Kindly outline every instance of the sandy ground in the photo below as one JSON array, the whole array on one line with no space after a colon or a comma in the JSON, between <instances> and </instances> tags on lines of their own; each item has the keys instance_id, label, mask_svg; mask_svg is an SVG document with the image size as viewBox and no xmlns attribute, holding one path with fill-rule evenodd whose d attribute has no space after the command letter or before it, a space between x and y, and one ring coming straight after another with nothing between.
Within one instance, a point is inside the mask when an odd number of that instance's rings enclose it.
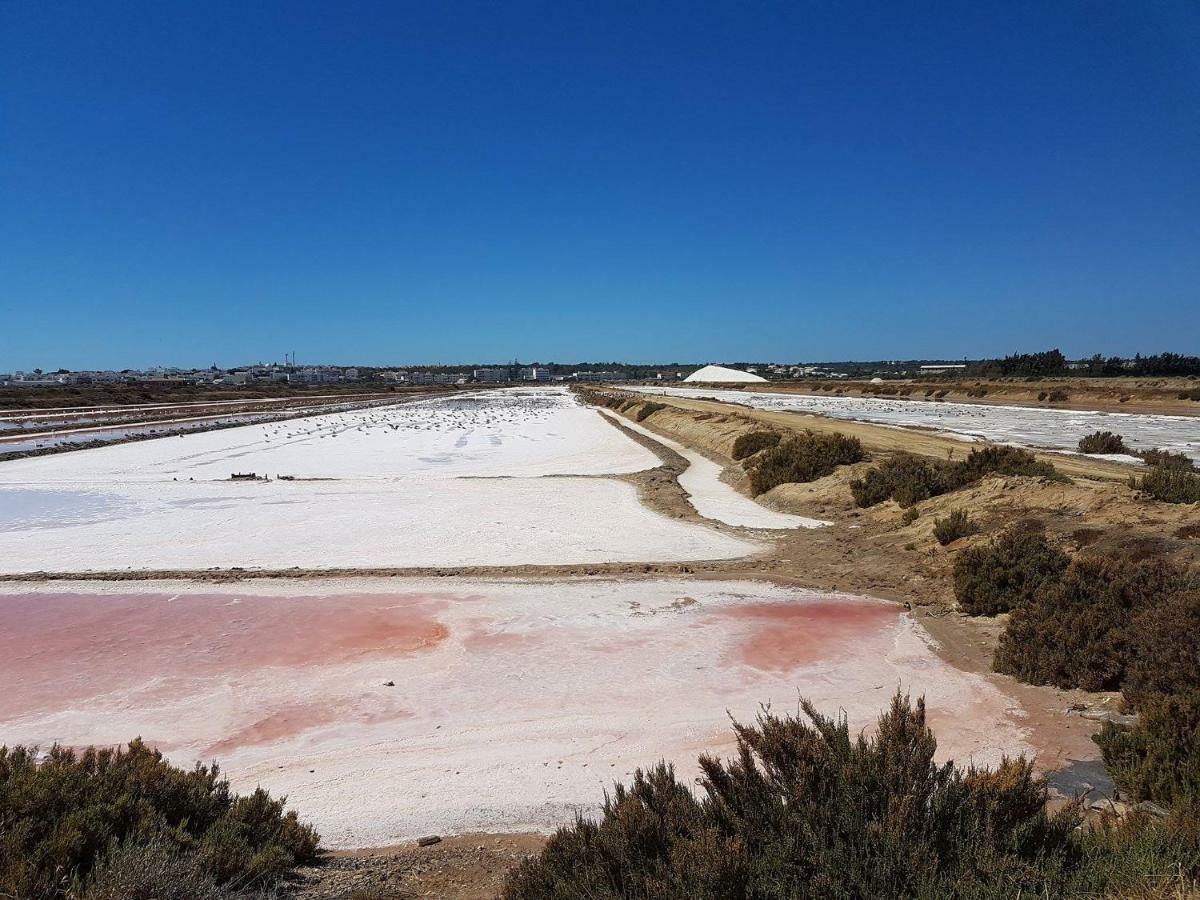
<instances>
[{"instance_id":1,"label":"sandy ground","mask_svg":"<svg viewBox=\"0 0 1200 900\"><path fill-rule=\"evenodd\" d=\"M894 604L753 582L638 581L486 582L362 579L316 585L266 580L219 590L186 584L8 586L0 596L0 658L6 690L0 701L0 743L114 744L140 733L182 765L217 757L239 791L261 785L289 797L333 847L375 846L437 832L546 830L571 821L577 811L594 812L605 788L659 758L671 759L690 780L699 751L727 751L732 745L727 715L751 720L762 704L793 712L801 695L827 710L844 710L855 728L871 725L897 688L927 696L943 759L994 765L1003 753L1029 752L1022 713L1012 699L984 678L943 663L912 618Z\"/></svg>"},{"instance_id":2,"label":"sandy ground","mask_svg":"<svg viewBox=\"0 0 1200 900\"><path fill-rule=\"evenodd\" d=\"M1124 436L1128 445L1137 451L1158 448L1184 453L1200 461L1200 417L1157 415L1080 410L990 405L910 399L899 400L881 397L809 395L761 391L669 387L636 389L645 392L695 399L709 397L765 410L807 413L830 418L863 421L879 424L925 428L959 436L1030 447L1073 451L1081 437L1099 430L1115 431Z\"/></svg>"}]
</instances>

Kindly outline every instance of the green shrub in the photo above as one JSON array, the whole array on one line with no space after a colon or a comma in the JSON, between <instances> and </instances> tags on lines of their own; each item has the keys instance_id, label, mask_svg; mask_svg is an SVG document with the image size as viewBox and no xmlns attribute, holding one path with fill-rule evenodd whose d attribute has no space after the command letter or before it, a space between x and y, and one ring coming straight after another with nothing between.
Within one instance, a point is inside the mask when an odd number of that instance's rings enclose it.
<instances>
[{"instance_id":1,"label":"green shrub","mask_svg":"<svg viewBox=\"0 0 1200 900\"><path fill-rule=\"evenodd\" d=\"M831 474L838 466L856 463L866 458L859 439L838 433L822 434L808 433L786 438L752 458L748 474L754 495L762 494L781 484L810 482Z\"/></svg>"},{"instance_id":2,"label":"green shrub","mask_svg":"<svg viewBox=\"0 0 1200 900\"><path fill-rule=\"evenodd\" d=\"M1047 400L1048 396L1048 392L1044 391L1039 391L1037 398L1039 402L1043 402Z\"/></svg>"},{"instance_id":3,"label":"green shrub","mask_svg":"<svg viewBox=\"0 0 1200 900\"><path fill-rule=\"evenodd\" d=\"M1132 626L1140 614L1160 606L1169 597L1187 586L1187 577L1160 557L1137 561L1115 556L1078 557L1059 578L1045 581L1028 600L1013 608L1010 621L1000 638L994 660L995 669L1030 683L1093 691L1121 689L1133 658L1139 648L1134 644Z\"/></svg>"},{"instance_id":4,"label":"green shrub","mask_svg":"<svg viewBox=\"0 0 1200 900\"><path fill-rule=\"evenodd\" d=\"M994 615L1006 612L1029 600L1044 582L1058 578L1068 566L1069 558L1048 542L1042 528L1031 524L1021 524L1004 532L988 545L966 549L956 558L954 568L954 587L956 600L961 609L971 615Z\"/></svg>"},{"instance_id":5,"label":"green shrub","mask_svg":"<svg viewBox=\"0 0 1200 900\"><path fill-rule=\"evenodd\" d=\"M1166 591L1138 613L1131 624L1129 641L1132 651L1122 688L1126 704L1138 709L1155 697L1170 694L1194 694L1200 697L1200 576L1181 574Z\"/></svg>"},{"instance_id":6,"label":"green shrub","mask_svg":"<svg viewBox=\"0 0 1200 900\"><path fill-rule=\"evenodd\" d=\"M764 449L775 446L781 441L782 437L779 433L770 431L752 431L740 435L735 439L732 449L732 459L737 460L742 460Z\"/></svg>"},{"instance_id":7,"label":"green shrub","mask_svg":"<svg viewBox=\"0 0 1200 900\"><path fill-rule=\"evenodd\" d=\"M527 860L509 874L503 896L512 900L560 900L564 898L764 898L819 897L864 898L1046 896L1059 894L1066 870L1079 856L1073 831L1080 818L1075 807L1048 815L1045 786L1025 759L1005 759L996 770L959 769L933 761L937 743L925 720L925 708L897 695L872 736L851 735L847 720L822 717L806 700L801 705L809 720L763 713L754 726L734 725L738 750L729 763L701 756L703 799L697 799L666 764L636 774L630 787L619 786L606 798L599 821L580 820L556 833L537 857Z\"/></svg>"},{"instance_id":8,"label":"green shrub","mask_svg":"<svg viewBox=\"0 0 1200 900\"><path fill-rule=\"evenodd\" d=\"M1056 389L1049 392L1047 399L1050 403L1061 402L1065 402L1069 400L1069 394L1061 389Z\"/></svg>"},{"instance_id":9,"label":"green shrub","mask_svg":"<svg viewBox=\"0 0 1200 900\"><path fill-rule=\"evenodd\" d=\"M947 517L934 519L934 535L940 544L945 546L961 538L975 533L977 528L964 510L954 510Z\"/></svg>"},{"instance_id":10,"label":"green shrub","mask_svg":"<svg viewBox=\"0 0 1200 900\"><path fill-rule=\"evenodd\" d=\"M203 869L194 856L182 854L160 839L142 843L130 841L117 847L98 864L83 895L83 900L236 900L240 895L220 885Z\"/></svg>"},{"instance_id":11,"label":"green shrub","mask_svg":"<svg viewBox=\"0 0 1200 900\"><path fill-rule=\"evenodd\" d=\"M641 422L656 412L666 408L666 404L655 402L646 402L641 405L635 416L635 421Z\"/></svg>"},{"instance_id":12,"label":"green shrub","mask_svg":"<svg viewBox=\"0 0 1200 900\"><path fill-rule=\"evenodd\" d=\"M1133 727L1106 723L1094 739L1101 750L1106 767L1116 783L1137 800L1147 800L1165 806L1181 804L1193 805L1200 801L1200 693L1192 692L1187 694L1155 697L1144 704L1137 724Z\"/></svg>"},{"instance_id":13,"label":"green shrub","mask_svg":"<svg viewBox=\"0 0 1200 900\"><path fill-rule=\"evenodd\" d=\"M904 508L932 497L948 493L975 482L989 474L996 474L1062 478L1051 464L1038 461L1032 453L1019 448L1004 446L988 446L972 450L965 460L957 462L933 460L906 453L896 454L851 483L851 490L856 504L861 507L869 507L893 498Z\"/></svg>"},{"instance_id":14,"label":"green shrub","mask_svg":"<svg viewBox=\"0 0 1200 900\"><path fill-rule=\"evenodd\" d=\"M283 803L260 789L245 797L232 794L216 765L185 771L169 765L158 752L135 739L126 750L89 749L81 753L55 746L41 762L34 748L0 747L0 893L25 898L59 897L63 885L83 886L100 858L120 844L159 841L170 850L185 853L212 881L265 884L295 865L315 858L319 837L310 827L300 824L294 812L283 813Z\"/></svg>"},{"instance_id":15,"label":"green shrub","mask_svg":"<svg viewBox=\"0 0 1200 900\"><path fill-rule=\"evenodd\" d=\"M1188 470L1193 470L1195 466L1194 461L1183 452L1173 452L1161 449L1153 449L1136 453L1148 466L1163 466Z\"/></svg>"},{"instance_id":16,"label":"green shrub","mask_svg":"<svg viewBox=\"0 0 1200 900\"><path fill-rule=\"evenodd\" d=\"M906 453L898 453L865 473L863 477L851 482L851 492L858 507L869 507L889 499L896 499L900 506L906 508L931 497L943 494L962 486L961 467L953 463L931 460Z\"/></svg>"},{"instance_id":17,"label":"green shrub","mask_svg":"<svg viewBox=\"0 0 1200 900\"><path fill-rule=\"evenodd\" d=\"M965 481L970 483L990 474L1052 478L1058 480L1067 480L1057 472L1052 464L1040 461L1029 451L1020 448L1004 445L989 445L984 447L973 449L964 461L960 463Z\"/></svg>"},{"instance_id":18,"label":"green shrub","mask_svg":"<svg viewBox=\"0 0 1200 900\"><path fill-rule=\"evenodd\" d=\"M1160 465L1152 466L1148 473L1140 478L1134 476L1130 476L1130 487L1143 492L1160 501L1172 503L1193 503L1200 502L1200 474L1176 464Z\"/></svg>"},{"instance_id":19,"label":"green shrub","mask_svg":"<svg viewBox=\"0 0 1200 900\"><path fill-rule=\"evenodd\" d=\"M1121 435L1108 431L1096 431L1080 439L1078 443L1078 452L1086 454L1121 454L1129 452Z\"/></svg>"},{"instance_id":20,"label":"green shrub","mask_svg":"<svg viewBox=\"0 0 1200 900\"><path fill-rule=\"evenodd\" d=\"M919 511L914 507L910 507L905 509L901 517L902 523L905 526L911 525L919 516Z\"/></svg>"}]
</instances>

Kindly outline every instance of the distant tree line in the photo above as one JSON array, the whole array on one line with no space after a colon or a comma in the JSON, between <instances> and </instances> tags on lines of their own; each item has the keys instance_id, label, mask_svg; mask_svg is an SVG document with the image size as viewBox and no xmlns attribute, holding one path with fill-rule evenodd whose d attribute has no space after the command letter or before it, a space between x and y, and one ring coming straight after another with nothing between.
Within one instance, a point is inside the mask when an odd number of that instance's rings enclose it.
<instances>
[{"instance_id":1,"label":"distant tree line","mask_svg":"<svg viewBox=\"0 0 1200 900\"><path fill-rule=\"evenodd\" d=\"M989 377L1038 377L1059 376L1068 374L1099 377L1124 376L1185 376L1200 375L1200 357L1167 352L1145 356L1138 354L1131 358L1096 354L1084 361L1082 366L1072 366L1058 348L1044 352L1015 354L998 359L981 360L968 365L968 374Z\"/></svg>"}]
</instances>

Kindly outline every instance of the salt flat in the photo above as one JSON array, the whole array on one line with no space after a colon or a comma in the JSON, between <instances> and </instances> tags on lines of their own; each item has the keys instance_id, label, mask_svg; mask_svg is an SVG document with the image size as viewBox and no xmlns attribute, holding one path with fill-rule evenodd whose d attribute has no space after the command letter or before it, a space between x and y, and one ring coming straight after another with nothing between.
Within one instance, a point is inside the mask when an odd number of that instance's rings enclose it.
<instances>
[{"instance_id":1,"label":"salt flat","mask_svg":"<svg viewBox=\"0 0 1200 900\"><path fill-rule=\"evenodd\" d=\"M696 525L668 519L644 508L631 485L602 476L637 471L658 465L654 455L617 431L559 387L498 391L138 442L64 454L0 462L0 572L231 567L324 567L504 565L733 558L756 551L758 545ZM271 481L231 482L234 472L270 476Z\"/></svg>"},{"instance_id":2,"label":"salt flat","mask_svg":"<svg viewBox=\"0 0 1200 900\"><path fill-rule=\"evenodd\" d=\"M592 811L610 783L662 758L673 760L685 781L696 775L695 755L732 749L727 714L751 720L763 702L793 713L800 694L831 714L843 708L855 729L870 725L898 686L927 697L942 759L992 764L1004 753L1028 752L1020 708L988 680L942 663L917 625L898 607L869 600L745 582L663 580L534 582L425 579L312 581L277 580L218 587L182 583L10 585L0 586L0 743L114 744L140 734L182 765L217 757L239 791L261 785L288 798L334 847L381 845L431 832L546 830L573 820L576 810Z\"/></svg>"},{"instance_id":3,"label":"salt flat","mask_svg":"<svg viewBox=\"0 0 1200 900\"><path fill-rule=\"evenodd\" d=\"M1159 448L1183 453L1200 462L1200 417L1118 413L862 397L815 396L751 391L669 387L665 388L632 388L643 392L694 398L711 398L768 410L792 410L830 417L889 425L926 427L971 438L1030 447L1075 451L1079 438L1101 429L1121 433L1130 447L1139 450Z\"/></svg>"}]
</instances>

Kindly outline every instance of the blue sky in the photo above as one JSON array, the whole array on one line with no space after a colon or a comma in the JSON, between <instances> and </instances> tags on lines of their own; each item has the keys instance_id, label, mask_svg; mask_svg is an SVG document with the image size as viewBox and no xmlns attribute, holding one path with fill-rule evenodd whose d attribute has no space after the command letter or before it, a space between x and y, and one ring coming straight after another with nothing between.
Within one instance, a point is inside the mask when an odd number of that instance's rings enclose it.
<instances>
[{"instance_id":1,"label":"blue sky","mask_svg":"<svg viewBox=\"0 0 1200 900\"><path fill-rule=\"evenodd\" d=\"M583 3L31 2L0 4L0 369L266 362L294 349L301 361L380 363L610 359L638 361L978 356L1059 346L1069 353L1200 352L1200 4L1185 0L1138 3Z\"/></svg>"}]
</instances>

